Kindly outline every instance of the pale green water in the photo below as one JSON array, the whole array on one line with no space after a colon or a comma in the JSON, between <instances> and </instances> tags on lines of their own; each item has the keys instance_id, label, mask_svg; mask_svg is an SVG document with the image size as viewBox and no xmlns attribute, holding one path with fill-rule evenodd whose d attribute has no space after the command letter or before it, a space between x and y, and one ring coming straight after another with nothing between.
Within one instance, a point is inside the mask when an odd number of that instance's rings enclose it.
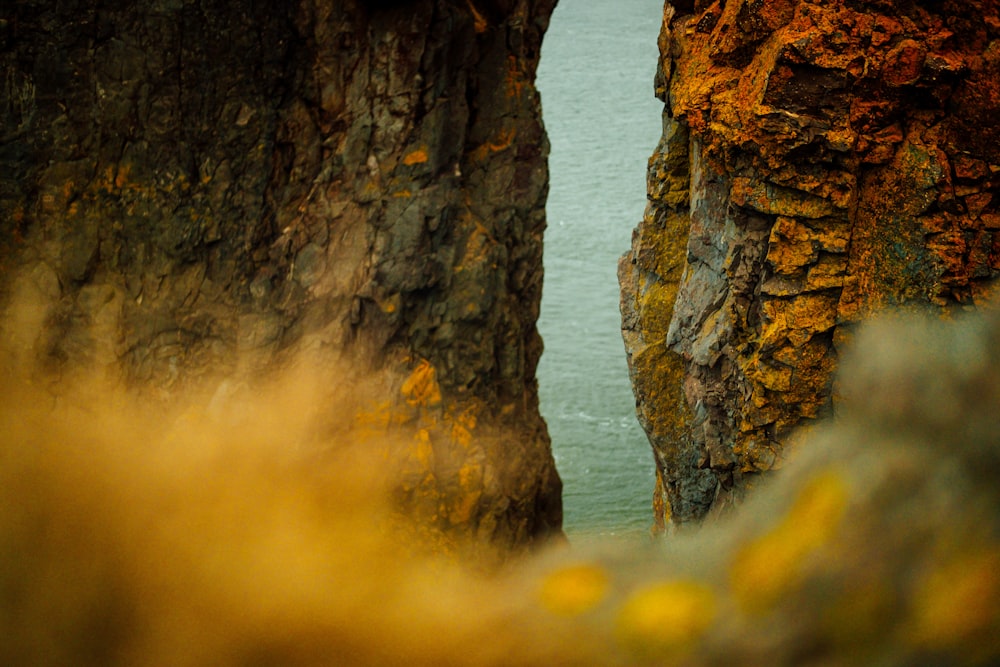
<instances>
[{"instance_id":1,"label":"pale green water","mask_svg":"<svg viewBox=\"0 0 1000 667\"><path fill-rule=\"evenodd\" d=\"M662 105L653 95L653 79L657 62L657 37L662 16L662 0L560 0L543 44L538 80L545 122L552 146L550 161L551 187L547 206L548 226L545 239L545 280L539 328L547 346L538 370L542 413L549 425L557 465L564 482L565 529L572 539L599 534L632 534L646 532L652 523L651 502L655 471L649 445L636 419L621 335L616 267L618 257L629 248L631 231L644 214L646 162L659 138Z\"/></svg>"}]
</instances>

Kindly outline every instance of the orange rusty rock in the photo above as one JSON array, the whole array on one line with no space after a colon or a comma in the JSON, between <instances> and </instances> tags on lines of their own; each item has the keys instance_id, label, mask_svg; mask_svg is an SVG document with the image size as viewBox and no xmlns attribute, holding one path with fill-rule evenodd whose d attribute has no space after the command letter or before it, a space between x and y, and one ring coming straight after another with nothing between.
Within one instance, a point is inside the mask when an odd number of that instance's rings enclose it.
<instances>
[{"instance_id":1,"label":"orange rusty rock","mask_svg":"<svg viewBox=\"0 0 1000 667\"><path fill-rule=\"evenodd\" d=\"M715 476L718 499L740 491L762 467L751 453L763 442L780 454L784 433L804 420L830 413L837 354L833 343L846 335L840 326L892 306L950 308L979 302L998 273L1000 214L1000 49L989 45L991 25L1000 25L1000 6L981 0L941 8L931 3L872 2L734 1L695 4L696 13L678 16L665 10L657 95L669 103L664 137L671 136L672 154L649 172L648 191L656 220L689 216L690 231L657 228L647 219L634 237L633 256L636 270L675 276L683 256L677 240L689 235L685 273L670 288L626 298L634 290L661 283L645 278L622 283L630 321L647 324L650 339L625 336L641 419L661 465L662 490L675 522L689 521L705 512L704 470ZM664 328L669 329L660 358L676 355L672 364L649 361ZM671 392L668 382L684 385Z\"/></svg>"},{"instance_id":2,"label":"orange rusty rock","mask_svg":"<svg viewBox=\"0 0 1000 667\"><path fill-rule=\"evenodd\" d=\"M989 173L989 168L986 162L972 157L968 155L961 154L956 156L951 160L956 178L970 180L977 180L986 177Z\"/></svg>"},{"instance_id":3,"label":"orange rusty rock","mask_svg":"<svg viewBox=\"0 0 1000 667\"><path fill-rule=\"evenodd\" d=\"M420 148L411 152L404 156L402 161L404 165L411 166L417 164L427 163L428 159L428 155L425 148Z\"/></svg>"},{"instance_id":4,"label":"orange rusty rock","mask_svg":"<svg viewBox=\"0 0 1000 667\"><path fill-rule=\"evenodd\" d=\"M887 54L883 72L883 79L888 86L897 87L916 83L920 78L926 56L926 49L922 44L912 39L905 39L898 44Z\"/></svg>"},{"instance_id":5,"label":"orange rusty rock","mask_svg":"<svg viewBox=\"0 0 1000 667\"><path fill-rule=\"evenodd\" d=\"M817 240L808 227L798 222L793 218L779 216L772 228L767 259L777 273L786 274L794 274L803 268L816 262L818 258L819 244L813 242Z\"/></svg>"}]
</instances>

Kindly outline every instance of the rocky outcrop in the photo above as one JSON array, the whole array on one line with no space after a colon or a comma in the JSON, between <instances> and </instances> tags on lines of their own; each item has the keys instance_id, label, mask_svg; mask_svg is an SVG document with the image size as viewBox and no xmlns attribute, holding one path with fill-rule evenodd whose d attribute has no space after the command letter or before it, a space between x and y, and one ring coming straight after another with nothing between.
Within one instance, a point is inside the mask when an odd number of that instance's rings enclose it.
<instances>
[{"instance_id":1,"label":"rocky outcrop","mask_svg":"<svg viewBox=\"0 0 1000 667\"><path fill-rule=\"evenodd\" d=\"M855 323L887 307L928 309L945 314L980 304L1000 269L1000 11L995 2L837 2L729 0L666 5L656 92L665 103L663 137L649 163L648 210L620 264L623 328L640 418L657 457L658 483L654 503L660 523L692 521L733 501L759 474L781 465L793 430L832 412L838 350Z\"/></svg>"},{"instance_id":2,"label":"rocky outcrop","mask_svg":"<svg viewBox=\"0 0 1000 667\"><path fill-rule=\"evenodd\" d=\"M396 454L407 474L400 492L403 504L429 526L506 546L526 544L561 529L560 486L537 405L535 369L542 347L535 327L540 297L547 145L533 82L542 36L555 0L297 1L274 3L153 0L137 3L19 2L0 10L0 284L6 309L2 326L20 365L42 365L50 378L80 367L101 368L137 388L175 394L204 375L259 375L300 354L348 370L340 382L379 377L384 399L357 416L359 424L409 433L411 446Z\"/></svg>"}]
</instances>

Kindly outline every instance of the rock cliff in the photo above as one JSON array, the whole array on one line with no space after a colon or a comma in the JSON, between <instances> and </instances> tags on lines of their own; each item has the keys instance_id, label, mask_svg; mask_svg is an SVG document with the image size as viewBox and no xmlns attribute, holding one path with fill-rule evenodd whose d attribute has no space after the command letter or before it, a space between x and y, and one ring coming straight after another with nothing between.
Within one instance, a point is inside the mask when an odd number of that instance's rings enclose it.
<instances>
[{"instance_id":1,"label":"rock cliff","mask_svg":"<svg viewBox=\"0 0 1000 667\"><path fill-rule=\"evenodd\" d=\"M651 441L659 472L654 502L659 523L692 521L731 503L761 474L782 464L792 431L832 412L836 392L832 381L839 350L857 322L887 307L928 309L945 315L981 304L1000 268L1000 7L992 0L961 2L690 0L666 4L655 90L665 104L663 138L649 161L647 210L620 265L623 327L639 417Z\"/></svg>"},{"instance_id":2,"label":"rock cliff","mask_svg":"<svg viewBox=\"0 0 1000 667\"><path fill-rule=\"evenodd\" d=\"M542 37L555 0L482 0L219 2L212 0L148 0L136 3L18 1L0 10L0 283L4 336L16 349L14 365L42 367L47 378L70 375L75 367L100 368L133 387L169 396L208 376L255 377L303 355L345 371L340 383L376 377L385 400L363 407L355 419L365 427L409 433L409 445L393 455L407 472L399 497L428 526L515 547L561 530L560 484L538 409L535 370L542 346L535 328L541 289L547 146L533 81Z\"/></svg>"}]
</instances>

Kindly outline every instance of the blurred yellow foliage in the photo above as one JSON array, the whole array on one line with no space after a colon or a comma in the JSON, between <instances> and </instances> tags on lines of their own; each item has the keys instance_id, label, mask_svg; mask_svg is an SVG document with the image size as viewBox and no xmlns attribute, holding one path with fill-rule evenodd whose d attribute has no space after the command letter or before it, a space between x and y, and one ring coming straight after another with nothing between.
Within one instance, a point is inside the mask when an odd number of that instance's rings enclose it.
<instances>
[{"instance_id":1,"label":"blurred yellow foliage","mask_svg":"<svg viewBox=\"0 0 1000 667\"><path fill-rule=\"evenodd\" d=\"M674 652L681 651L694 645L714 622L717 611L716 595L705 583L688 580L655 583L641 588L627 599L618 613L616 625L617 635L623 644L640 654Z\"/></svg>"},{"instance_id":2,"label":"blurred yellow foliage","mask_svg":"<svg viewBox=\"0 0 1000 667\"><path fill-rule=\"evenodd\" d=\"M592 563L581 563L560 568L548 574L543 580L538 591L538 599L543 607L554 614L565 616L576 616L592 610L604 600L609 588L609 577L607 572L602 566Z\"/></svg>"},{"instance_id":3,"label":"blurred yellow foliage","mask_svg":"<svg viewBox=\"0 0 1000 667\"><path fill-rule=\"evenodd\" d=\"M766 612L776 602L798 584L804 574L805 560L828 543L837 530L847 504L847 486L842 476L835 471L829 470L814 477L799 493L789 511L775 528L742 546L737 552L729 568L730 586L746 612Z\"/></svg>"},{"instance_id":4,"label":"blurred yellow foliage","mask_svg":"<svg viewBox=\"0 0 1000 667\"><path fill-rule=\"evenodd\" d=\"M949 648L965 644L975 645L989 639L995 645L1000 645L1000 637L990 636L1000 623L1000 550L981 553L962 554L934 568L920 583L915 593L913 615L910 628L914 643L936 649Z\"/></svg>"}]
</instances>

